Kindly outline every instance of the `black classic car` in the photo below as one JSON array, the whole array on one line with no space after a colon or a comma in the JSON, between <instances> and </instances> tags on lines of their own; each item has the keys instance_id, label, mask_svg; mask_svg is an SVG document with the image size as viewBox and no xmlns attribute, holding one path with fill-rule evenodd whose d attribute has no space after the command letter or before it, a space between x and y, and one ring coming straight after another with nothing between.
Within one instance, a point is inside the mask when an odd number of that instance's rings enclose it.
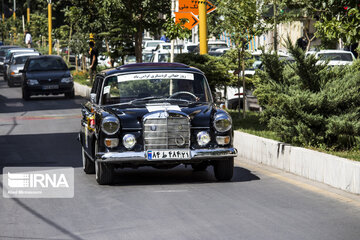
<instances>
[{"instance_id":1,"label":"black classic car","mask_svg":"<svg viewBox=\"0 0 360 240\"><path fill-rule=\"evenodd\" d=\"M90 101L84 104L82 110L81 130L79 136L82 147L83 170L88 174L95 173L97 182L101 184L112 184L115 168L136 168L144 166L150 166L163 169L171 168L180 164L191 165L194 170L205 170L209 165L213 165L216 179L220 181L230 181L233 175L234 159L238 152L233 146L233 137L232 120L227 112L215 106L206 78L201 70L177 63L143 63L126 65L97 74L91 92Z\"/></svg>"}]
</instances>

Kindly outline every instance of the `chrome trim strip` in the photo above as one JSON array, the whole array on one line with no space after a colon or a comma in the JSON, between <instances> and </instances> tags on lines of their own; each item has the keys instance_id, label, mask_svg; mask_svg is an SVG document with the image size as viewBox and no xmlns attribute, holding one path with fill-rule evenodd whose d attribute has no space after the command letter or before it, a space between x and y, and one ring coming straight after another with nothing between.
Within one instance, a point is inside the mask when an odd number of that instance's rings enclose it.
<instances>
[{"instance_id":1,"label":"chrome trim strip","mask_svg":"<svg viewBox=\"0 0 360 240\"><path fill-rule=\"evenodd\" d=\"M96 157L98 161L105 162L121 163L122 162L134 162L138 161L143 162L154 162L154 160L148 161L146 157L146 152L143 151L139 152L128 151L130 152L117 152L97 153ZM174 159L174 161L185 161L183 162L190 161L196 159L210 159L208 160L214 159L223 160L227 157L237 157L237 148L220 148L218 149L203 149L191 150L191 159ZM171 159L166 161L172 161Z\"/></svg>"}]
</instances>

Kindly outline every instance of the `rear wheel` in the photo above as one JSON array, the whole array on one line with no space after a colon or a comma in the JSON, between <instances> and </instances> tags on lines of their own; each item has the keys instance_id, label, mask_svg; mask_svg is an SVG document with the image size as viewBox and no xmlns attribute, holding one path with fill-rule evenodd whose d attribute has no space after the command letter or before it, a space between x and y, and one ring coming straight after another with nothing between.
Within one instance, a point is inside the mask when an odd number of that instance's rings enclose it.
<instances>
[{"instance_id":1,"label":"rear wheel","mask_svg":"<svg viewBox=\"0 0 360 240\"><path fill-rule=\"evenodd\" d=\"M214 172L215 176L218 181L229 181L231 180L233 176L234 162L234 158L226 158L228 159L220 160L216 160L214 164Z\"/></svg>"},{"instance_id":2,"label":"rear wheel","mask_svg":"<svg viewBox=\"0 0 360 240\"><path fill-rule=\"evenodd\" d=\"M22 98L25 100L29 100L31 95L29 91L27 89L23 88L22 91Z\"/></svg>"}]
</instances>

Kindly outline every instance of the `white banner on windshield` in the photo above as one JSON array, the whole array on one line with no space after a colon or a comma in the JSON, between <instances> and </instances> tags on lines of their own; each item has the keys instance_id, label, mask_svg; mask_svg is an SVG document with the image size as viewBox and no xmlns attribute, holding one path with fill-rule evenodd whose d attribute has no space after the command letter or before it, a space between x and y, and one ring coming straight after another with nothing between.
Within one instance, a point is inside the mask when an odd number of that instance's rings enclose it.
<instances>
[{"instance_id":1,"label":"white banner on windshield","mask_svg":"<svg viewBox=\"0 0 360 240\"><path fill-rule=\"evenodd\" d=\"M117 77L119 83L120 82L126 81L141 80L162 79L179 79L190 80L194 80L194 74L188 73L140 73L136 74L132 74L120 75Z\"/></svg>"}]
</instances>

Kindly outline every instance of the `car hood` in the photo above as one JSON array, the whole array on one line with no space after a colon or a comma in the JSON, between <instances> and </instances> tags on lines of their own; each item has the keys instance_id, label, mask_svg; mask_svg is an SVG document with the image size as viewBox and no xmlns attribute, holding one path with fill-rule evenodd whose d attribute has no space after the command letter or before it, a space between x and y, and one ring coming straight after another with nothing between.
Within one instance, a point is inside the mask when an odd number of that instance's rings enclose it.
<instances>
[{"instance_id":1,"label":"car hood","mask_svg":"<svg viewBox=\"0 0 360 240\"><path fill-rule=\"evenodd\" d=\"M19 64L15 65L10 65L10 70L15 72L16 73L17 73L24 68L24 64Z\"/></svg>"},{"instance_id":2,"label":"car hood","mask_svg":"<svg viewBox=\"0 0 360 240\"><path fill-rule=\"evenodd\" d=\"M28 75L26 75L28 79L46 80L51 79L59 79L70 76L70 71L68 70L55 70L57 71L52 70L50 71L30 71L26 73Z\"/></svg>"},{"instance_id":3,"label":"car hood","mask_svg":"<svg viewBox=\"0 0 360 240\"><path fill-rule=\"evenodd\" d=\"M129 129L137 129L142 128L142 118L147 114L151 112L160 111L165 111L165 106L170 111L177 111L179 110L189 116L191 120L191 128L205 128L210 126L211 117L216 108L213 104L209 103L205 103L203 104L197 104L196 106L188 107L184 107L176 105L170 105L174 107L169 107L169 105L155 105L148 106L141 108L127 108L111 107L105 108L105 111L118 116L121 122L122 128Z\"/></svg>"}]
</instances>

